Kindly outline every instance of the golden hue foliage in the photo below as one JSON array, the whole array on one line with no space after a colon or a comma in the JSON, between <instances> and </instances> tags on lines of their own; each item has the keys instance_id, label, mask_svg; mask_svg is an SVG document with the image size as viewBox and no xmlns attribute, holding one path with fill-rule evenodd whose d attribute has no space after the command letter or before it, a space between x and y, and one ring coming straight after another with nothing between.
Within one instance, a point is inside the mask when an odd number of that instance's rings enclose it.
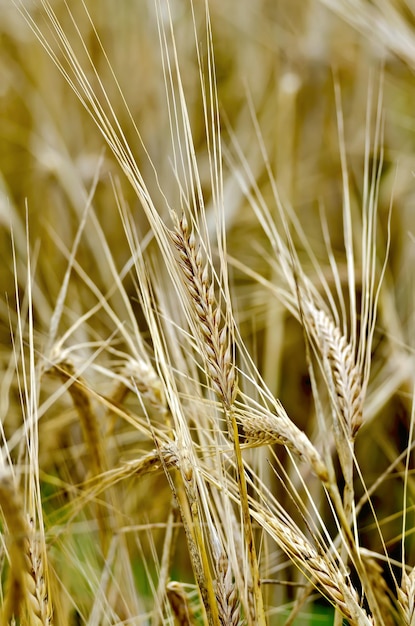
<instances>
[{"instance_id":1,"label":"golden hue foliage","mask_svg":"<svg viewBox=\"0 0 415 626\"><path fill-rule=\"evenodd\" d=\"M414 625L414 549L412 534L414 390L414 183L415 13L409 2L350 0L200 0L98 1L0 0L0 287L0 402L1 616L3 624L179 624L219 626L306 624L308 612L322 612L330 623L364 626Z\"/></svg>"}]
</instances>

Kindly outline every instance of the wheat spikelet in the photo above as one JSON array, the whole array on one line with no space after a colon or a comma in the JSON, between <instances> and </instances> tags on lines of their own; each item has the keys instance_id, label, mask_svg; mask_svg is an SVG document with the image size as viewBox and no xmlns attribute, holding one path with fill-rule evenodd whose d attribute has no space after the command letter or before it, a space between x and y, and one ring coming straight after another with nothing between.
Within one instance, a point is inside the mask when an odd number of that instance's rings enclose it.
<instances>
[{"instance_id":1,"label":"wheat spikelet","mask_svg":"<svg viewBox=\"0 0 415 626\"><path fill-rule=\"evenodd\" d=\"M240 611L241 609L238 597L237 589L232 578L232 570L228 558L223 553L217 561L216 570L216 581L215 588L220 624L223 626L238 626L242 623L240 619Z\"/></svg>"},{"instance_id":2,"label":"wheat spikelet","mask_svg":"<svg viewBox=\"0 0 415 626\"><path fill-rule=\"evenodd\" d=\"M400 609L400 611L404 626L415 626L415 568L413 568L408 574L404 569L402 575L401 586L398 590L398 602Z\"/></svg>"},{"instance_id":3,"label":"wheat spikelet","mask_svg":"<svg viewBox=\"0 0 415 626\"><path fill-rule=\"evenodd\" d=\"M193 309L198 319L198 328L202 339L201 346L207 364L209 377L215 390L223 401L225 407L230 408L233 404L237 394L237 383L235 366L232 360L232 348L227 324L221 326L221 312L215 297L214 284L209 278L209 264L203 261L200 245L196 241L193 231L189 228L186 217L184 215L179 221L175 231L171 232L171 237L179 253L180 265L184 276L187 289L193 303Z\"/></svg>"},{"instance_id":4,"label":"wheat spikelet","mask_svg":"<svg viewBox=\"0 0 415 626\"><path fill-rule=\"evenodd\" d=\"M345 337L327 314L312 303L308 301L304 304L305 322L310 327L318 349L327 365L326 369L329 373L333 386L333 393L332 402L335 402L335 411L339 411L342 427L350 440L354 439L363 421L362 412L362 390L359 372L354 360L352 347Z\"/></svg>"},{"instance_id":5,"label":"wheat spikelet","mask_svg":"<svg viewBox=\"0 0 415 626\"><path fill-rule=\"evenodd\" d=\"M239 415L239 419L243 427L243 431L247 444L253 446L271 445L276 444L285 445L300 458L305 461L310 465L317 476L325 483L329 481L328 471L319 453L303 431L300 430L292 421L287 414L281 403L277 402L276 406L277 412L275 413L261 409L248 409Z\"/></svg>"}]
</instances>

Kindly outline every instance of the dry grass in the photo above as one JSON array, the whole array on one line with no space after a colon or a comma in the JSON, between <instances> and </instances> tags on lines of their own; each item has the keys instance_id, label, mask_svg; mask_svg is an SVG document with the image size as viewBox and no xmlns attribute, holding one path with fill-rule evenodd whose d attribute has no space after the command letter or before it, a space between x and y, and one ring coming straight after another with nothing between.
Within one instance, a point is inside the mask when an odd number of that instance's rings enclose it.
<instances>
[{"instance_id":1,"label":"dry grass","mask_svg":"<svg viewBox=\"0 0 415 626\"><path fill-rule=\"evenodd\" d=\"M1 624L262 626L328 623L356 626L414 626L413 460L414 397L413 354L414 169L413 74L415 67L415 14L409 4L310 0L304 2L152 0L134 3L1 0L0 128L5 147L0 156L0 318L1 390L0 394Z\"/></svg>"}]
</instances>

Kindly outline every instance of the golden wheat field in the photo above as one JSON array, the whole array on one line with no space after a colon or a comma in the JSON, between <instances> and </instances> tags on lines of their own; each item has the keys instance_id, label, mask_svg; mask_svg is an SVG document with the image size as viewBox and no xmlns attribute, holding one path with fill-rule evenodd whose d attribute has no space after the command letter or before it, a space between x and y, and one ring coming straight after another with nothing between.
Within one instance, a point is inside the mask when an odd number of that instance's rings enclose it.
<instances>
[{"instance_id":1,"label":"golden wheat field","mask_svg":"<svg viewBox=\"0 0 415 626\"><path fill-rule=\"evenodd\" d=\"M407 0L0 0L0 580L1 626L266 626L415 626L414 462L415 390L415 3Z\"/></svg>"}]
</instances>

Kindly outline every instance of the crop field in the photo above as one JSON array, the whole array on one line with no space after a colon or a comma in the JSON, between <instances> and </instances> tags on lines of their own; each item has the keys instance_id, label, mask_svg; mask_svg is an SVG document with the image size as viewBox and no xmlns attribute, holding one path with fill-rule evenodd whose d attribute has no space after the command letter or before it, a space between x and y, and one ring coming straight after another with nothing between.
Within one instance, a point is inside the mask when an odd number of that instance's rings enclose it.
<instances>
[{"instance_id":1,"label":"crop field","mask_svg":"<svg viewBox=\"0 0 415 626\"><path fill-rule=\"evenodd\" d=\"M407 0L0 0L0 626L415 626L414 460L415 386L415 4Z\"/></svg>"}]
</instances>

